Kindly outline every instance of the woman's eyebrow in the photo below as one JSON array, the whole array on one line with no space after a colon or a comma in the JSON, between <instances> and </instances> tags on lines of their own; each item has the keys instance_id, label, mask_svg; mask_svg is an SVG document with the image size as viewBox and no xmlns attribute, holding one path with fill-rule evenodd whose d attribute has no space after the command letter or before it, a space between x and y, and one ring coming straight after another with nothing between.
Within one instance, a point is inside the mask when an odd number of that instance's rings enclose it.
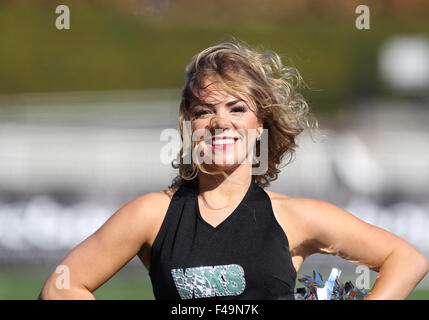
<instances>
[{"instance_id":1,"label":"woman's eyebrow","mask_svg":"<svg viewBox=\"0 0 429 320\"><path fill-rule=\"evenodd\" d=\"M245 102L244 101L243 99L237 99L232 101L231 101L227 103L226 102L226 106L231 106L241 101Z\"/></svg>"},{"instance_id":2,"label":"woman's eyebrow","mask_svg":"<svg viewBox=\"0 0 429 320\"><path fill-rule=\"evenodd\" d=\"M226 103L225 105L227 106L231 106L241 101L245 101L242 99L236 99ZM211 108L215 107L215 104L205 103L201 103L202 106L205 106Z\"/></svg>"}]
</instances>

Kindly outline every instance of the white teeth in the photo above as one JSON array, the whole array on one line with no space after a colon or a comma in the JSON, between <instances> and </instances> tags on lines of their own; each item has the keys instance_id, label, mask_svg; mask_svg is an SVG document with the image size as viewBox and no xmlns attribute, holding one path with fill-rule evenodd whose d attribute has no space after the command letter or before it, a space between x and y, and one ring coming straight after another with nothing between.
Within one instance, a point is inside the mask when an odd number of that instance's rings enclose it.
<instances>
[{"instance_id":1,"label":"white teeth","mask_svg":"<svg viewBox=\"0 0 429 320\"><path fill-rule=\"evenodd\" d=\"M235 142L235 140L233 139L216 139L218 140L213 140L212 143L213 145L217 145L234 144Z\"/></svg>"}]
</instances>

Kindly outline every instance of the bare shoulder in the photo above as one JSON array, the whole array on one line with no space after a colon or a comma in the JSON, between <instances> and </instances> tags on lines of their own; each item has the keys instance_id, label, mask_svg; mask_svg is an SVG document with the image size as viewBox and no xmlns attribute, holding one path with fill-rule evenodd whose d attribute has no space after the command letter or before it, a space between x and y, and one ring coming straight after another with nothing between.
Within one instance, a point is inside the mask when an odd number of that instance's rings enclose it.
<instances>
[{"instance_id":1,"label":"bare shoulder","mask_svg":"<svg viewBox=\"0 0 429 320\"><path fill-rule=\"evenodd\" d=\"M295 211L297 206L299 206L302 199L289 196L279 193L267 190L265 190L269 197L275 214L277 218L282 218L282 219L286 218L288 219L293 218L293 208Z\"/></svg>"},{"instance_id":2,"label":"bare shoulder","mask_svg":"<svg viewBox=\"0 0 429 320\"><path fill-rule=\"evenodd\" d=\"M268 195L270 199L273 209L276 215L285 216L292 216L292 210L296 210L298 206L299 207L305 205L306 199L302 198L297 198L293 197L283 194L267 190L264 190Z\"/></svg>"},{"instance_id":3,"label":"bare shoulder","mask_svg":"<svg viewBox=\"0 0 429 320\"><path fill-rule=\"evenodd\" d=\"M291 199L292 197L279 193L275 192L265 189L264 190L269 196L272 202L273 201L278 200L282 200Z\"/></svg>"},{"instance_id":4,"label":"bare shoulder","mask_svg":"<svg viewBox=\"0 0 429 320\"><path fill-rule=\"evenodd\" d=\"M167 210L171 200L174 194L177 190L177 188L173 189L169 189L161 190L162 191L147 193L139 196L128 203L127 206L134 206L138 209L137 211L144 214L144 218L157 220L162 219L165 214Z\"/></svg>"},{"instance_id":5,"label":"bare shoulder","mask_svg":"<svg viewBox=\"0 0 429 320\"><path fill-rule=\"evenodd\" d=\"M142 218L146 226L149 226L150 231L148 234L148 242L150 246L153 242L159 230L167 212L171 201L174 194L178 188L169 188L156 192L148 193L140 196L134 200L138 208L138 211L142 214Z\"/></svg>"},{"instance_id":6,"label":"bare shoulder","mask_svg":"<svg viewBox=\"0 0 429 320\"><path fill-rule=\"evenodd\" d=\"M265 190L269 196L272 203L273 208L276 214L280 216L285 218L302 220L302 222L307 222L308 219L313 220L315 215L319 216L324 213L333 211L331 210L341 211L341 209L333 204L326 201L316 199L308 198L293 197L289 196L283 194Z\"/></svg>"},{"instance_id":7,"label":"bare shoulder","mask_svg":"<svg viewBox=\"0 0 429 320\"><path fill-rule=\"evenodd\" d=\"M307 247L312 237L311 231L313 223L312 220L312 214L317 211L317 206L321 204L316 200L305 198L299 198L288 196L283 194L265 190L270 199L273 210L278 223L284 231L288 239L291 256L294 267L298 272L306 257L310 255L313 252Z\"/></svg>"},{"instance_id":8,"label":"bare shoulder","mask_svg":"<svg viewBox=\"0 0 429 320\"><path fill-rule=\"evenodd\" d=\"M334 252L337 248L333 249L334 244L344 242L344 237L356 230L361 230L362 235L371 231L371 226L365 223L341 207L327 201L309 198L297 198L284 196L280 194L269 194L276 217L279 223L287 234L291 244L291 250L295 249L300 255L304 257L311 253L317 252L330 253Z\"/></svg>"},{"instance_id":9,"label":"bare shoulder","mask_svg":"<svg viewBox=\"0 0 429 320\"><path fill-rule=\"evenodd\" d=\"M159 190L161 191L147 193L139 196L132 201L134 201L138 204L144 206L149 206L153 205L157 207L168 205L177 189L177 188L172 189L168 188L169 189Z\"/></svg>"},{"instance_id":10,"label":"bare shoulder","mask_svg":"<svg viewBox=\"0 0 429 320\"><path fill-rule=\"evenodd\" d=\"M278 193L265 190L270 198L274 213L279 223L287 235L289 240L291 250L302 248L315 234L322 224L325 224L333 219L337 215L343 214L343 210L336 206L328 202L320 200L308 198L291 197ZM306 252L301 252L304 256Z\"/></svg>"},{"instance_id":11,"label":"bare shoulder","mask_svg":"<svg viewBox=\"0 0 429 320\"><path fill-rule=\"evenodd\" d=\"M144 234L145 242L151 242L151 240L154 236L154 232L158 230L168 209L172 197L175 191L173 188L159 191L143 194L131 200L125 204L118 210L115 213L109 220L113 223L135 229L136 234Z\"/></svg>"}]
</instances>

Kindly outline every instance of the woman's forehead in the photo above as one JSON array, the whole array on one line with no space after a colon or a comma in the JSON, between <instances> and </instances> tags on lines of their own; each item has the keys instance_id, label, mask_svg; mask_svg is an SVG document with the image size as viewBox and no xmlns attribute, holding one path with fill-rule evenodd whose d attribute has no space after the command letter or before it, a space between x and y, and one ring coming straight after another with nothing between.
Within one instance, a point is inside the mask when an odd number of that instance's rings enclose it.
<instances>
[{"instance_id":1,"label":"woman's forehead","mask_svg":"<svg viewBox=\"0 0 429 320\"><path fill-rule=\"evenodd\" d=\"M211 89L205 88L207 89L202 90L201 94L194 96L190 104L191 108L198 105L215 106L219 104L225 104L233 102L237 102L242 101L250 106L252 104L251 100L245 95L241 93L237 92L229 92L222 88L209 88Z\"/></svg>"}]
</instances>

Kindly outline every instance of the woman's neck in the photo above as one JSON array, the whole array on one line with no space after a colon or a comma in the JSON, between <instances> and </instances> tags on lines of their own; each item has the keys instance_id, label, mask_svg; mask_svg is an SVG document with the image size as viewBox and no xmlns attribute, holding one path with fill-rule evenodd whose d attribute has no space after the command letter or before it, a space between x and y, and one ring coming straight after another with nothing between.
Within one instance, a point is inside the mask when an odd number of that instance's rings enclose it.
<instances>
[{"instance_id":1,"label":"woman's neck","mask_svg":"<svg viewBox=\"0 0 429 320\"><path fill-rule=\"evenodd\" d=\"M200 172L198 177L199 181L198 186L199 195L208 208L212 208L212 210L226 208L231 205L234 205L238 200L243 198L250 185L253 178L250 173L249 167L241 165L231 172L228 172L228 178L224 178L221 174L215 176Z\"/></svg>"}]
</instances>

